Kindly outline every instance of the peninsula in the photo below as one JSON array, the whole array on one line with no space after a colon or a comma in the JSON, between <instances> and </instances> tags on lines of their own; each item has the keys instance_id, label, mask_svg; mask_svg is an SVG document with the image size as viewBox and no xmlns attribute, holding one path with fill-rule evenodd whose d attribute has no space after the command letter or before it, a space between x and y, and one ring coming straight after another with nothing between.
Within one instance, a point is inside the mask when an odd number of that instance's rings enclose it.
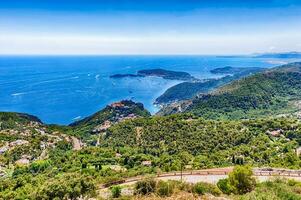
<instances>
[{"instance_id":1,"label":"peninsula","mask_svg":"<svg viewBox=\"0 0 301 200\"><path fill-rule=\"evenodd\" d=\"M186 72L176 71L167 70L157 68L159 69L150 69L140 70L136 73L138 74L115 74L110 76L110 78L116 78L135 77L150 77L148 76L160 77L164 79L173 80L190 81L194 81L199 80Z\"/></svg>"},{"instance_id":2,"label":"peninsula","mask_svg":"<svg viewBox=\"0 0 301 200\"><path fill-rule=\"evenodd\" d=\"M264 68L254 67L237 67L225 66L227 67L216 68L210 71L211 73L216 74L240 74L238 73L248 74L256 72L259 72L264 70Z\"/></svg>"}]
</instances>

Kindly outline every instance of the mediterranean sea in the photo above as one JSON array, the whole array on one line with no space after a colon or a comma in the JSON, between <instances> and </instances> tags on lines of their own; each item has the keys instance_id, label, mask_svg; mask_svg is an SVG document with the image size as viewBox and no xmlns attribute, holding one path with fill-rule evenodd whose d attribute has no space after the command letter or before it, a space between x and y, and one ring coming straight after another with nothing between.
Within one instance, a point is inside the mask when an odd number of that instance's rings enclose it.
<instances>
[{"instance_id":1,"label":"mediterranean sea","mask_svg":"<svg viewBox=\"0 0 301 200\"><path fill-rule=\"evenodd\" d=\"M40 118L43 122L48 123L67 124L87 116L105 107L107 104L124 99L129 99L143 103L150 112L155 113L158 109L153 104L154 100L164 92L168 88L180 82L175 80L168 80L156 77L140 77L117 79L113 79L108 76L115 74L135 73L139 70L146 69L160 68L170 70L187 72L196 77L202 79L215 77L216 75L210 73L211 69L228 66L237 67L270 67L279 65L290 61L285 60L261 58L243 57L194 56L0 56L0 111L7 111L22 112L34 115Z\"/></svg>"}]
</instances>

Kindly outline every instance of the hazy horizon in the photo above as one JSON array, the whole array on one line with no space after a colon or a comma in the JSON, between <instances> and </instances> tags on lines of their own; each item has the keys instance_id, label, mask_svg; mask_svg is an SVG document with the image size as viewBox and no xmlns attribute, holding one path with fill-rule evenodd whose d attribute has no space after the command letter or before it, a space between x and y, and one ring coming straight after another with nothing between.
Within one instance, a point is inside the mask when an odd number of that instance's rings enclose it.
<instances>
[{"instance_id":1,"label":"hazy horizon","mask_svg":"<svg viewBox=\"0 0 301 200\"><path fill-rule=\"evenodd\" d=\"M248 0L244 1L234 0L213 1L205 0L200 1L192 0L185 1L181 0L151 1L143 0L139 1L129 0L84 0L46 0L42 1L34 0L23 1L19 0L10 1L5 0L0 2L0 55L7 55L245 55L260 52L278 52L301 51L301 2L297 0L269 0L265 1L255 0Z\"/></svg>"}]
</instances>

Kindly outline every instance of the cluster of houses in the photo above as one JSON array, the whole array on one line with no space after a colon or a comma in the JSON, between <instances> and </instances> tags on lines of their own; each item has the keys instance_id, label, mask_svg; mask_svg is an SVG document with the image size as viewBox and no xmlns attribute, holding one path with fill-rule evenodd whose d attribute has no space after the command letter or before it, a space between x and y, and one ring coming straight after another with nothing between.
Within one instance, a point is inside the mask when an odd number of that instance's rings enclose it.
<instances>
[{"instance_id":1,"label":"cluster of houses","mask_svg":"<svg viewBox=\"0 0 301 200\"><path fill-rule=\"evenodd\" d=\"M269 131L269 129L266 133L271 136L276 138L281 137L285 137L284 135L284 131L281 129L276 129L278 130ZM297 156L299 157L301 154L301 145L299 148L298 146L295 150ZM287 140L289 140L288 138Z\"/></svg>"},{"instance_id":2,"label":"cluster of houses","mask_svg":"<svg viewBox=\"0 0 301 200\"><path fill-rule=\"evenodd\" d=\"M114 124L125 120L137 118L138 116L132 113L127 113L127 111L130 107L121 102L117 102L109 105L109 107L113 108L115 110L110 112L115 112L115 115L110 119L105 121L101 124L95 127L92 131L93 134L104 132Z\"/></svg>"},{"instance_id":3,"label":"cluster of houses","mask_svg":"<svg viewBox=\"0 0 301 200\"><path fill-rule=\"evenodd\" d=\"M2 154L9 150L10 150L16 147L17 146L29 144L30 143L26 140L19 139L11 142L7 142L1 147L0 148L0 154Z\"/></svg>"}]
</instances>

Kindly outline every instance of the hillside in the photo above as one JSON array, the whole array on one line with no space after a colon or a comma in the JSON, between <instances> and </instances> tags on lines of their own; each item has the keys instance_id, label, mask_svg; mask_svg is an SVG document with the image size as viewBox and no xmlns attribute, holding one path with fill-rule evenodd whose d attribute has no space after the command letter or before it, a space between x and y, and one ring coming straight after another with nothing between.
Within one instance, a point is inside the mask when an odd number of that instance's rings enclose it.
<instances>
[{"instance_id":1,"label":"hillside","mask_svg":"<svg viewBox=\"0 0 301 200\"><path fill-rule=\"evenodd\" d=\"M220 119L224 118L233 119L251 118L259 116L275 116L285 114L291 114L298 115L301 97L301 63L293 63L281 66L244 78L221 87L208 94L202 95L192 100L192 103L183 112L190 112L207 118L216 119Z\"/></svg>"},{"instance_id":2,"label":"hillside","mask_svg":"<svg viewBox=\"0 0 301 200\"><path fill-rule=\"evenodd\" d=\"M185 100L190 99L200 94L209 92L232 81L237 80L241 78L265 70L262 68L241 68L227 67L222 68L217 68L211 71L211 73L220 74L232 74L221 78L213 79L202 81L186 82L180 83L168 89L160 96L156 99L155 104L168 104L173 102Z\"/></svg>"},{"instance_id":3,"label":"hillside","mask_svg":"<svg viewBox=\"0 0 301 200\"><path fill-rule=\"evenodd\" d=\"M272 118L268 117L244 120L210 120L199 117L198 115L221 119L225 118L243 118L257 111L256 116L262 116L260 112L273 112L272 116L285 111L295 112L291 103L299 100L301 81L300 62L288 65L282 66L235 81L218 89L207 95L202 96L186 103L184 111L192 113L184 113L166 116L150 116L149 112L145 110L142 104L131 101L122 101L111 104L91 116L67 126L47 125L34 116L18 113L0 113L0 182L0 199L61 199L77 199L81 197L98 197L100 185L122 180L129 177L173 171L223 167L246 164L256 167L270 167L300 169L301 163L300 157L301 149L301 123L297 118L283 117ZM74 148L76 137L80 137L84 143L78 148ZM243 113L241 117L236 113Z\"/></svg>"},{"instance_id":4,"label":"hillside","mask_svg":"<svg viewBox=\"0 0 301 200\"><path fill-rule=\"evenodd\" d=\"M125 148L133 148L144 154L149 155L148 158L152 161L154 165L159 165L166 169L170 169L179 170L179 166L181 155L185 153L186 164L189 163L195 167L207 168L221 166L230 166L238 159L242 159L246 162L254 166L274 166L281 167L292 165L287 163L288 156L293 156L297 169L300 162L295 153L295 149L301 145L301 125L299 121L292 119L285 119L283 118L275 119L240 121L212 121L181 114L164 117L153 117L149 119L144 118L123 122L111 127L103 137L100 144L104 147Z\"/></svg>"},{"instance_id":5,"label":"hillside","mask_svg":"<svg viewBox=\"0 0 301 200\"><path fill-rule=\"evenodd\" d=\"M187 72L175 71L160 69L150 69L148 70L142 70L138 71L137 75L146 76L155 76L165 78L163 79L178 80L189 81L196 80L196 78L195 78L188 73Z\"/></svg>"},{"instance_id":6,"label":"hillside","mask_svg":"<svg viewBox=\"0 0 301 200\"><path fill-rule=\"evenodd\" d=\"M72 127L74 135L79 136L85 139L90 141L90 143L95 145L98 137L97 135L106 131L110 127L114 124L125 120L132 119L139 117L147 117L151 114L146 110L144 108L143 104L134 102L129 100L122 100L124 101L117 102L107 106L100 111L90 116L69 125ZM95 137L90 138L91 135L95 135Z\"/></svg>"},{"instance_id":7,"label":"hillside","mask_svg":"<svg viewBox=\"0 0 301 200\"><path fill-rule=\"evenodd\" d=\"M4 112L0 112L0 166L5 166L11 164L28 164L36 160L46 159L50 150L54 149L58 145L65 145L70 147L71 150L72 144L70 137L64 134L65 131L63 127L53 126L44 125L37 117L26 114L20 113Z\"/></svg>"},{"instance_id":8,"label":"hillside","mask_svg":"<svg viewBox=\"0 0 301 200\"><path fill-rule=\"evenodd\" d=\"M122 101L108 106L103 110L90 117L73 124L73 127L49 126L37 121L28 120L27 115L11 113L0 114L0 116L9 116L11 117L0 117L2 126L7 127L8 120L11 128L1 128L1 136L6 135L1 141L6 141L12 149L0 154L0 179L1 183L0 192L0 199L52 199L56 197L60 199L77 199L81 197L98 197L101 184L124 179L130 177L147 174L152 174L180 170L184 167L185 170L232 166L236 164L248 164L254 166L281 167L299 169L301 164L299 156L301 141L301 122L292 118L262 119L234 121L221 121L207 120L188 114L183 114L161 117L157 116L149 117L149 113L143 109L141 104L128 101ZM89 142L79 150L72 149L71 142L71 137L65 134L90 134L100 139L97 147L91 146ZM111 124L107 123L96 133L92 133L103 119L114 119ZM147 117L133 117L128 120L127 112L130 116L135 111Z\"/></svg>"}]
</instances>

